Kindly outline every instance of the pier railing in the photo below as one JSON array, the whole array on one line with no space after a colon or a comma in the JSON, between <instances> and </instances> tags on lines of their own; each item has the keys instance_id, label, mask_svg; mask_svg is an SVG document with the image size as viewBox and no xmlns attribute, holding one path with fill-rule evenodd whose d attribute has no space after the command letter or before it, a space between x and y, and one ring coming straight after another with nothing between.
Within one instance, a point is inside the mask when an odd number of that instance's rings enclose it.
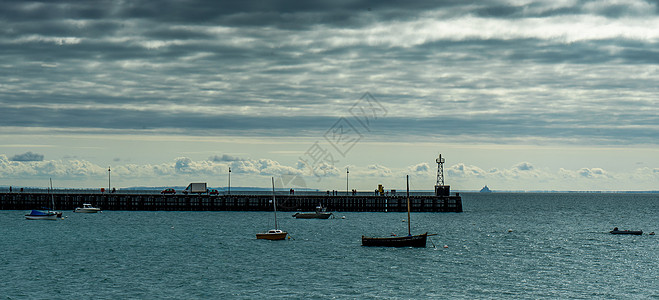
<instances>
[{"instance_id":1,"label":"pier railing","mask_svg":"<svg viewBox=\"0 0 659 300\"><path fill-rule=\"evenodd\" d=\"M53 195L56 210L72 210L84 203L89 203L104 210L149 211L272 211L272 195L222 195L218 196L202 195L169 195L147 194L67 194L57 193ZM405 196L350 196L298 195L277 195L277 209L281 211L314 211L317 206L321 205L329 211L375 212L403 212L407 210ZM51 195L46 193L0 193L0 210L25 210L49 208L51 204ZM462 204L460 195L453 196L410 196L411 212L462 212Z\"/></svg>"}]
</instances>

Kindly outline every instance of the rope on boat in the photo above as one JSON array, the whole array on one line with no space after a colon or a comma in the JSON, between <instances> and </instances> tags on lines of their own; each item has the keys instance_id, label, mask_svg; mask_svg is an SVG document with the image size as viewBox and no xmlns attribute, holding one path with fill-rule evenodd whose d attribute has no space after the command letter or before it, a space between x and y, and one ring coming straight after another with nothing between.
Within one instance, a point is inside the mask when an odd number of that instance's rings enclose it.
<instances>
[{"instance_id":1,"label":"rope on boat","mask_svg":"<svg viewBox=\"0 0 659 300\"><path fill-rule=\"evenodd\" d=\"M427 238L432 242L430 243L434 246L432 247L436 249L436 247L434 243L430 237Z\"/></svg>"}]
</instances>

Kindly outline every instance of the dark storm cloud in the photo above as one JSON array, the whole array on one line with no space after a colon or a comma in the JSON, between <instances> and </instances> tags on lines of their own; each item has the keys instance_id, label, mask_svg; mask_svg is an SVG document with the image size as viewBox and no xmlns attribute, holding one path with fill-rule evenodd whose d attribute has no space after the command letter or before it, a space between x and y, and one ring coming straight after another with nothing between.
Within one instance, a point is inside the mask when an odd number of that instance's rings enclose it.
<instances>
[{"instance_id":1,"label":"dark storm cloud","mask_svg":"<svg viewBox=\"0 0 659 300\"><path fill-rule=\"evenodd\" d=\"M159 1L157 5L149 1L132 1L120 3L112 1L86 2L44 1L40 2L12 1L5 1L0 16L9 21L20 23L37 21L42 22L59 21L63 19L82 20L140 20L157 24L192 24L197 25L208 24L235 27L255 27L270 26L289 29L307 29L313 25L335 26L346 28L356 28L380 21L400 21L418 18L419 14L440 9L444 11L446 17L470 14L485 17L500 18L543 17L584 13L582 6L564 7L535 3L530 3L523 5L510 5L503 1L412 1L257 1L222 1L199 0L195 1ZM637 13L626 5L610 5L601 9L601 14L607 16L627 15ZM61 30L60 32L73 32L77 29L71 25L57 25L50 28L44 26L44 30ZM593 1L583 1L582 5Z\"/></svg>"},{"instance_id":2,"label":"dark storm cloud","mask_svg":"<svg viewBox=\"0 0 659 300\"><path fill-rule=\"evenodd\" d=\"M532 115L508 113L483 119L452 116L425 118L412 118L388 117L377 120L369 131L361 127L357 121L348 117L348 121L358 130L376 140L417 135L439 138L454 135L468 135L483 140L496 139L500 137L511 137L526 138L543 137L556 139L573 138L589 138L604 142L615 143L621 138L638 143L652 143L655 136L659 136L659 130L641 127L656 125L657 119L650 118L640 121L629 121L637 117L632 113L611 115L604 119L599 116L580 116L579 120L573 120L575 116L558 113L537 113ZM199 132L204 130L209 135L236 134L246 136L258 135L270 132L278 135L315 137L328 130L338 119L334 117L280 116L260 116L220 115L155 112L147 112L108 110L91 112L80 110L41 111L36 110L23 110L28 115L12 114L19 117L1 121L0 126L34 126L68 128L97 128L153 132L173 132L180 130ZM213 161L239 160L240 159L226 155L211 157ZM55 123L48 121L53 119L62 120Z\"/></svg>"},{"instance_id":3,"label":"dark storm cloud","mask_svg":"<svg viewBox=\"0 0 659 300\"><path fill-rule=\"evenodd\" d=\"M421 44L413 49L395 48L389 50L399 59L426 60L438 53L461 53L462 55L453 59L452 62L461 62L469 60L506 60L512 63L524 62L550 64L568 63L575 64L603 64L612 62L630 64L657 64L659 51L654 50L659 44L655 42L633 42L616 39L602 39L595 41L578 41L567 44L543 41L539 39L469 39L456 41L439 41ZM622 47L621 51L611 52L610 47Z\"/></svg>"},{"instance_id":4,"label":"dark storm cloud","mask_svg":"<svg viewBox=\"0 0 659 300\"><path fill-rule=\"evenodd\" d=\"M5 113L9 117L0 121L0 126L27 126L73 128L91 128L144 130L161 129L196 129L243 131L260 130L262 132L268 129L277 130L312 130L319 131L330 127L335 118L330 117L318 117L296 116L291 117L279 116L264 116L260 117L235 115L214 115L201 112L193 114L189 113L153 111L146 111L111 109L96 110L92 111L81 109L65 109L47 110L39 108L25 109L18 110L10 109Z\"/></svg>"},{"instance_id":5,"label":"dark storm cloud","mask_svg":"<svg viewBox=\"0 0 659 300\"><path fill-rule=\"evenodd\" d=\"M96 20L92 22L84 22L84 26L80 23L69 22L61 20L43 20L26 22L22 20L21 22L10 23L0 30L5 37L19 37L27 33L48 36L73 36L80 37L97 38L105 36L112 36L122 27L120 22L112 21Z\"/></svg>"},{"instance_id":6,"label":"dark storm cloud","mask_svg":"<svg viewBox=\"0 0 659 300\"><path fill-rule=\"evenodd\" d=\"M44 155L28 151L28 152L22 154L18 154L11 157L10 160L15 161L19 161L23 162L30 161L43 161L44 159Z\"/></svg>"},{"instance_id":7,"label":"dark storm cloud","mask_svg":"<svg viewBox=\"0 0 659 300\"><path fill-rule=\"evenodd\" d=\"M480 16L487 17L512 17L523 13L524 7L522 6L492 6L488 7L480 8L474 10L474 13Z\"/></svg>"},{"instance_id":8,"label":"dark storm cloud","mask_svg":"<svg viewBox=\"0 0 659 300\"><path fill-rule=\"evenodd\" d=\"M144 32L144 36L156 39L168 40L175 39L181 40L192 39L208 39L213 38L213 35L197 31L191 28L158 28L154 29L151 29Z\"/></svg>"},{"instance_id":9,"label":"dark storm cloud","mask_svg":"<svg viewBox=\"0 0 659 300\"><path fill-rule=\"evenodd\" d=\"M211 23L219 25L240 26L254 26L277 25L289 28L321 23L326 24L336 24L361 23L355 16L355 12L374 11L386 11L391 18L390 11L398 11L397 15L415 16L416 12L443 6L451 7L465 4L467 1L439 1L435 3L411 3L404 1L346 1L342 2L330 1L220 1L198 0L196 1L159 1L157 5L149 1L132 1L120 3L112 1L88 2L66 2L62 1L48 2L4 1L1 17L14 21L43 21L60 19L64 17L75 19L139 19L178 24L200 24Z\"/></svg>"},{"instance_id":10,"label":"dark storm cloud","mask_svg":"<svg viewBox=\"0 0 659 300\"><path fill-rule=\"evenodd\" d=\"M225 154L221 155L223 156L219 156L217 155L213 156L208 159L209 161L218 162L227 162L240 161L244 161L245 159L238 157Z\"/></svg>"},{"instance_id":11,"label":"dark storm cloud","mask_svg":"<svg viewBox=\"0 0 659 300\"><path fill-rule=\"evenodd\" d=\"M156 5L149 1L53 2L3 1L0 5L0 80L0 126L129 130L184 130L228 132L244 135L304 133L319 136L368 90L392 112L380 125L396 135L444 135L498 138L586 138L619 142L644 141L656 133L658 38L651 27L657 23L657 2L636 0L622 7L615 1L579 1L575 6L549 1L536 1L514 6L505 1L449 1L427 2L391 1L231 1L161 1Z\"/></svg>"}]
</instances>

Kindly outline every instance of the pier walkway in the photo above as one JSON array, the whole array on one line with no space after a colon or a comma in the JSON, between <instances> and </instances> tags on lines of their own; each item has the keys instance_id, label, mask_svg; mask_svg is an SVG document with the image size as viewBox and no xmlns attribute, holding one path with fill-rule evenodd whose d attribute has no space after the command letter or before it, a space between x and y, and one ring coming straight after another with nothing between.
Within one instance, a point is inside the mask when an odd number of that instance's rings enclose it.
<instances>
[{"instance_id":1,"label":"pier walkway","mask_svg":"<svg viewBox=\"0 0 659 300\"><path fill-rule=\"evenodd\" d=\"M272 211L272 195L222 195L218 196L200 195L121 194L113 194L53 193L56 210L72 210L84 203L89 203L104 210L146 211ZM277 210L284 211L314 211L319 204L326 207L328 211L363 212L406 212L406 196L402 195L386 196L368 196L292 195L277 195ZM51 195L47 193L0 193L0 210L22 210L41 209L51 206ZM462 212L462 206L461 197L457 194L453 196L410 196L411 212Z\"/></svg>"}]
</instances>

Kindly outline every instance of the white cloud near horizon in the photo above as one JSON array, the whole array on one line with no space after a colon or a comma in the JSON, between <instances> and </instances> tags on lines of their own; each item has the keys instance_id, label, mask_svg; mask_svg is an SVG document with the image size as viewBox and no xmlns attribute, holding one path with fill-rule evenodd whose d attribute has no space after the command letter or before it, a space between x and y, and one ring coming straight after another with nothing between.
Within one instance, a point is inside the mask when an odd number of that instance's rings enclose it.
<instances>
[{"instance_id":1,"label":"white cloud near horizon","mask_svg":"<svg viewBox=\"0 0 659 300\"><path fill-rule=\"evenodd\" d=\"M114 186L127 188L137 186L166 186L176 182L179 186L188 181L199 180L217 182L217 178L225 178L230 167L235 178L243 178L243 183L252 182L261 187L268 177L285 178L286 183L295 180L304 187L324 189L329 185L345 182L345 172L335 167L319 181L313 174L304 170L284 165L270 159L249 159L224 162L216 162L209 160L196 161L186 157L180 157L169 163L149 165L129 164L113 166L111 170ZM561 168L557 170L537 169L529 162L521 162L508 168L485 170L477 166L458 163L445 167L446 183L454 188L475 189L487 184L494 190L525 190L514 183L522 182L531 187L541 187L544 182L573 183L565 186L567 190L625 190L618 186L610 186L610 189L602 188L615 182L624 182L636 180L659 180L659 168L639 168L630 173L611 174L602 168L581 168L570 170ZM36 182L44 181L50 177L60 183L65 182L68 188L84 188L100 186L107 183L107 168L82 160L53 160L22 162L8 160L6 155L0 153L0 178L10 186L11 180L30 179ZM434 183L436 170L424 162L401 168L391 168L377 164L362 166L350 165L350 177L353 185L365 189L360 182L399 182L407 173L415 177L415 182L413 186L417 189L431 190L433 186L422 186L423 182Z\"/></svg>"}]
</instances>

